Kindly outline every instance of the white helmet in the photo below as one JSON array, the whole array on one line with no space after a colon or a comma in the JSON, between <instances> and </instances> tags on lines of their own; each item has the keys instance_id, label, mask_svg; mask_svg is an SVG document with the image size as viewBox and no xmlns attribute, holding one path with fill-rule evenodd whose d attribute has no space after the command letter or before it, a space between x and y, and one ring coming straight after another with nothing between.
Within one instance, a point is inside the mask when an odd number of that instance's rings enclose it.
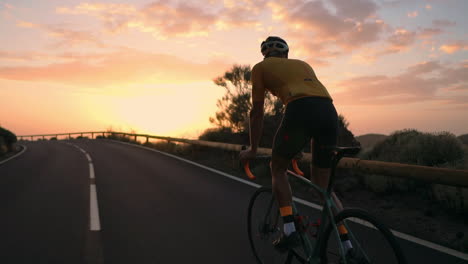
<instances>
[{"instance_id":1,"label":"white helmet","mask_svg":"<svg viewBox=\"0 0 468 264\"><path fill-rule=\"evenodd\" d=\"M273 36L271 36L261 43L261 51L264 57L266 57L270 52L274 51L278 51L282 53L286 53L290 50L286 42L281 38Z\"/></svg>"}]
</instances>

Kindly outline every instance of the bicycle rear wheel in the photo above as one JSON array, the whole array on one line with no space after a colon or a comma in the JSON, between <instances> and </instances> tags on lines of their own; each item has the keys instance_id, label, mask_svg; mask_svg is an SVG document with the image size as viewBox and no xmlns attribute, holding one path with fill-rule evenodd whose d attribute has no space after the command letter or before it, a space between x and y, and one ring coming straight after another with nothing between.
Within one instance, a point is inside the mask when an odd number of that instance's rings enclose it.
<instances>
[{"instance_id":1,"label":"bicycle rear wheel","mask_svg":"<svg viewBox=\"0 0 468 264\"><path fill-rule=\"evenodd\" d=\"M343 259L346 259L346 263L351 264L359 263L360 264L374 263L383 264L406 264L406 260L400 247L394 236L387 227L367 212L361 209L346 209L339 213L335 218L335 223L345 223L348 233L349 238L353 247L346 256L342 256L339 249L340 242L336 234L336 230L330 223L326 228L321 241L320 256L322 264L329 263L344 263Z\"/></svg>"},{"instance_id":2,"label":"bicycle rear wheel","mask_svg":"<svg viewBox=\"0 0 468 264\"><path fill-rule=\"evenodd\" d=\"M275 250L272 244L272 242L281 235L283 222L279 212L278 204L272 193L272 189L268 187L262 187L255 192L250 201L248 211L248 234L251 248L257 262L257 263L262 264L284 263L287 259L287 254L282 254Z\"/></svg>"}]
</instances>

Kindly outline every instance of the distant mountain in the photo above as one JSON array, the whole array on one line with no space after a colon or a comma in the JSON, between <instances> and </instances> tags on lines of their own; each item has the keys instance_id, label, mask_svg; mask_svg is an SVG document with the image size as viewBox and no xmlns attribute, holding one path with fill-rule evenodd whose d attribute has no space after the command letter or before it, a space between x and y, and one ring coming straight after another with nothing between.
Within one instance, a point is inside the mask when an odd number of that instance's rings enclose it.
<instances>
[{"instance_id":1,"label":"distant mountain","mask_svg":"<svg viewBox=\"0 0 468 264\"><path fill-rule=\"evenodd\" d=\"M357 141L361 142L361 146L363 149L365 151L370 149L378 143L386 139L388 136L381 134L367 134L363 135L355 137Z\"/></svg>"}]
</instances>

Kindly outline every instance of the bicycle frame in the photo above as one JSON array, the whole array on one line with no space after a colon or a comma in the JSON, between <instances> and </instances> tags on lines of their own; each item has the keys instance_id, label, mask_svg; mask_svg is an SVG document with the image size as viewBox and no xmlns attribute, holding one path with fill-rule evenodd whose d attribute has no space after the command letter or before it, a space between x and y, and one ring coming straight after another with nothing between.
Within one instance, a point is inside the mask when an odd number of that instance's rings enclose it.
<instances>
[{"instance_id":1,"label":"bicycle frame","mask_svg":"<svg viewBox=\"0 0 468 264\"><path fill-rule=\"evenodd\" d=\"M323 234L328 224L331 224L333 229L332 231L335 235L339 250L341 256L345 256L345 250L342 244L336 222L333 210L338 211L338 209L332 198L332 187L334 182L336 167L340 159L344 156L344 152L335 151L335 154L332 159L332 163L328 185L326 189L323 188L313 183L302 175L304 174L296 169L297 164L293 165L296 172L287 169L287 174L293 176L319 193L324 199L324 206L321 211L321 224L318 230L317 239L311 240L307 235L307 233L300 233L301 238L304 243L304 252L307 259L305 259L301 256L293 249L288 252L286 263L291 263L293 256L302 263L309 264L320 264L320 255L323 244L328 241L323 241ZM343 224L348 231L348 235L357 242L354 245L357 249L365 254L352 233L347 223L343 220ZM243 167L250 179L256 179L251 172L248 163L246 163ZM292 205L294 215L298 214L298 210L294 201L294 199ZM348 262L344 257L342 260L344 264ZM270 211L268 211L265 218L269 215ZM275 201L274 197L271 202Z\"/></svg>"},{"instance_id":2,"label":"bicycle frame","mask_svg":"<svg viewBox=\"0 0 468 264\"><path fill-rule=\"evenodd\" d=\"M338 210L336 205L331 197L331 188L327 188L327 190L325 190L304 177L293 172L288 169L287 173L292 176L293 176L301 181L311 187L322 195L325 199L325 203L321 213L321 224L319 228L316 241L314 241L309 238L306 233L301 233L301 238L304 242L305 245L304 250L306 255L309 259L304 259L298 254L294 250L290 250L286 263L290 263L295 256L301 263L316 264L320 264L320 256L319 256L322 243L323 235L324 230L327 225L328 221L332 224L333 230L337 240L340 253L343 257L345 254L345 250L340 242L340 235L335 222L334 218L333 209ZM294 214L298 213L298 210L293 200L293 212ZM333 169L330 176L334 176L334 171ZM350 230L345 223L344 223L346 227Z\"/></svg>"}]
</instances>

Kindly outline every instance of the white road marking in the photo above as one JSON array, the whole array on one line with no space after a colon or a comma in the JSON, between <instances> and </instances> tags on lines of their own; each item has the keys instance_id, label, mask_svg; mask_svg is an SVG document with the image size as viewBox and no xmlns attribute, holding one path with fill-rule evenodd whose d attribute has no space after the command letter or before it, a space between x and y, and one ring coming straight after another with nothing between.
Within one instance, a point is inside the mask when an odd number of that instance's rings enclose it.
<instances>
[{"instance_id":1,"label":"white road marking","mask_svg":"<svg viewBox=\"0 0 468 264\"><path fill-rule=\"evenodd\" d=\"M460 258L464 260L468 260L468 254L463 253L428 241L423 240L419 238L406 234L394 230L390 230L396 237L424 246L428 247L446 254ZM261 185L248 181L215 169L208 167L186 159L167 153L158 150L143 146L114 140L108 140L115 142L136 147L148 150L186 162L196 166L224 176L234 180L248 185L257 188L261 187ZM322 206L312 203L296 197L293 197L293 200L298 202L302 204L316 209L321 210Z\"/></svg>"},{"instance_id":2,"label":"white road marking","mask_svg":"<svg viewBox=\"0 0 468 264\"><path fill-rule=\"evenodd\" d=\"M90 223L90 231L98 231L101 229L100 224L100 222L98 204L96 186L94 183L90 183ZM74 144L68 143L66 144L68 144L75 147L85 154L86 157L89 163L89 179L94 181L95 177L94 166L91 157L85 150Z\"/></svg>"},{"instance_id":3,"label":"white road marking","mask_svg":"<svg viewBox=\"0 0 468 264\"><path fill-rule=\"evenodd\" d=\"M98 231L101 229L100 224L99 214L97 198L96 185L91 183L90 188L90 230L93 231Z\"/></svg>"},{"instance_id":4,"label":"white road marking","mask_svg":"<svg viewBox=\"0 0 468 264\"><path fill-rule=\"evenodd\" d=\"M307 201L296 197L293 197L293 200L299 203L304 205L318 210L322 210L323 207L321 206Z\"/></svg>"},{"instance_id":5,"label":"white road marking","mask_svg":"<svg viewBox=\"0 0 468 264\"><path fill-rule=\"evenodd\" d=\"M92 164L90 161L89 166L90 179L95 179L95 176L93 162Z\"/></svg>"},{"instance_id":6,"label":"white road marking","mask_svg":"<svg viewBox=\"0 0 468 264\"><path fill-rule=\"evenodd\" d=\"M23 148L21 152L18 153L13 156L1 161L0 160L0 165L7 162L8 161L13 159L19 156L24 153L27 149L27 147L23 145L19 145Z\"/></svg>"}]
</instances>

